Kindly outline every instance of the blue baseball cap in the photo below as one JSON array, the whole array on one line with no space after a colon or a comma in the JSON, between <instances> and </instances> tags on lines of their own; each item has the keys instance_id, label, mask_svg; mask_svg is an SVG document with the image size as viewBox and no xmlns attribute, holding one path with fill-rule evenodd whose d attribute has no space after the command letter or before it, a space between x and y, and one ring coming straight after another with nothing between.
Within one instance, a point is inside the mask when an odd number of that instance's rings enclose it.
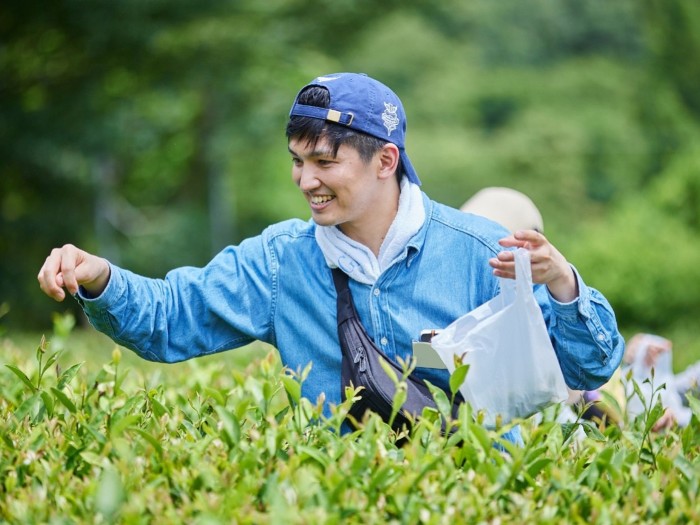
<instances>
[{"instance_id":1,"label":"blue baseball cap","mask_svg":"<svg viewBox=\"0 0 700 525\"><path fill-rule=\"evenodd\" d=\"M376 80L364 74L350 73L337 73L317 77L300 91L310 86L318 86L326 88L330 95L330 103L328 108L299 104L297 96L288 116L295 116L315 118L347 126L352 129L392 143L399 148L403 171L410 181L418 185L422 184L405 151L406 118L402 103L397 95L388 87Z\"/></svg>"}]
</instances>

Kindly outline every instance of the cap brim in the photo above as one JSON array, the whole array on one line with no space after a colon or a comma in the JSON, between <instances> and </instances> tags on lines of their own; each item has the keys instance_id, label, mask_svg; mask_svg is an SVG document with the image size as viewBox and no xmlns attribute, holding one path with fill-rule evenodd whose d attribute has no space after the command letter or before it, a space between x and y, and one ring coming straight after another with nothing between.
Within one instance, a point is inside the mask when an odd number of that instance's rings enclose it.
<instances>
[{"instance_id":1,"label":"cap brim","mask_svg":"<svg viewBox=\"0 0 700 525\"><path fill-rule=\"evenodd\" d=\"M408 177L409 181L419 186L422 184L418 176L405 151L406 150L400 149L400 157L404 174Z\"/></svg>"}]
</instances>

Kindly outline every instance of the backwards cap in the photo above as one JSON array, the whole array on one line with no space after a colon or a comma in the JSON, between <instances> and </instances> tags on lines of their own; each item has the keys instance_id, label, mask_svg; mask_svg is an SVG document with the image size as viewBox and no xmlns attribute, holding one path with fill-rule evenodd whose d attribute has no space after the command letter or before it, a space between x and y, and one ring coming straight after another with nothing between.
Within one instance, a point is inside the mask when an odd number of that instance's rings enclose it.
<instances>
[{"instance_id":1,"label":"backwards cap","mask_svg":"<svg viewBox=\"0 0 700 525\"><path fill-rule=\"evenodd\" d=\"M327 89L330 95L330 103L328 109L298 103L299 93L290 111L290 117L295 116L315 118L336 123L394 144L399 148L402 170L411 182L420 185L420 180L405 151L406 118L402 103L396 94L382 83L364 74L348 73L337 73L318 77L303 88L300 92L310 86L319 86Z\"/></svg>"}]
</instances>

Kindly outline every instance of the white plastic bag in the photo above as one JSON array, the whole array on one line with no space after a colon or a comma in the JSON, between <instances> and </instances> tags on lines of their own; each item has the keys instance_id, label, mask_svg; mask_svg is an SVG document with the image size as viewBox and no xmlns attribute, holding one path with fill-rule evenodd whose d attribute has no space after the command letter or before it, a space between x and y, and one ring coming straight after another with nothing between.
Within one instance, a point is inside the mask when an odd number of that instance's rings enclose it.
<instances>
[{"instance_id":1,"label":"white plastic bag","mask_svg":"<svg viewBox=\"0 0 700 525\"><path fill-rule=\"evenodd\" d=\"M516 279L500 279L500 293L491 300L456 320L432 339L431 343L451 373L455 370L454 355L461 356L463 364L470 364L469 372L459 391L475 410L485 410L485 424L495 426L499 415L503 424L515 418L525 418L553 403L566 401L568 393L561 369L547 331L541 311L533 293L529 251L519 248L515 253Z\"/></svg>"}]
</instances>

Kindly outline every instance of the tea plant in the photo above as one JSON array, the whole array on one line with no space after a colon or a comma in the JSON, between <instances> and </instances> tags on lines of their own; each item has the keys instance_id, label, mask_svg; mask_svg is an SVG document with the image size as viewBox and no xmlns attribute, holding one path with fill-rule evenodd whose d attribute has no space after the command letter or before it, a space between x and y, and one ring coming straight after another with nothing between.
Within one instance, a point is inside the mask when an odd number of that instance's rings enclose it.
<instances>
[{"instance_id":1,"label":"tea plant","mask_svg":"<svg viewBox=\"0 0 700 525\"><path fill-rule=\"evenodd\" d=\"M438 396L438 411L426 410L412 428L397 433L375 416L366 417L358 431L341 433L354 392L349 391L348 401L323 414L323 401L301 398L301 386L309 370L281 371L275 353L252 362L244 369L228 369L212 361L192 360L184 373L171 374L166 364L147 373L125 368L120 349L97 371L82 363L61 363L67 339L60 326L50 343L43 339L31 356L6 351L0 375L0 520L12 523L361 523L426 524L483 523L700 523L699 489L700 403L690 400L694 415L688 428L658 434L650 432L655 410L601 431L589 422L556 423L556 410L547 411L539 424L529 420L520 422L525 444L517 447L502 438L512 425L487 430L468 406L463 404L447 438L441 434L441 418L450 418L448 395Z\"/></svg>"}]
</instances>

